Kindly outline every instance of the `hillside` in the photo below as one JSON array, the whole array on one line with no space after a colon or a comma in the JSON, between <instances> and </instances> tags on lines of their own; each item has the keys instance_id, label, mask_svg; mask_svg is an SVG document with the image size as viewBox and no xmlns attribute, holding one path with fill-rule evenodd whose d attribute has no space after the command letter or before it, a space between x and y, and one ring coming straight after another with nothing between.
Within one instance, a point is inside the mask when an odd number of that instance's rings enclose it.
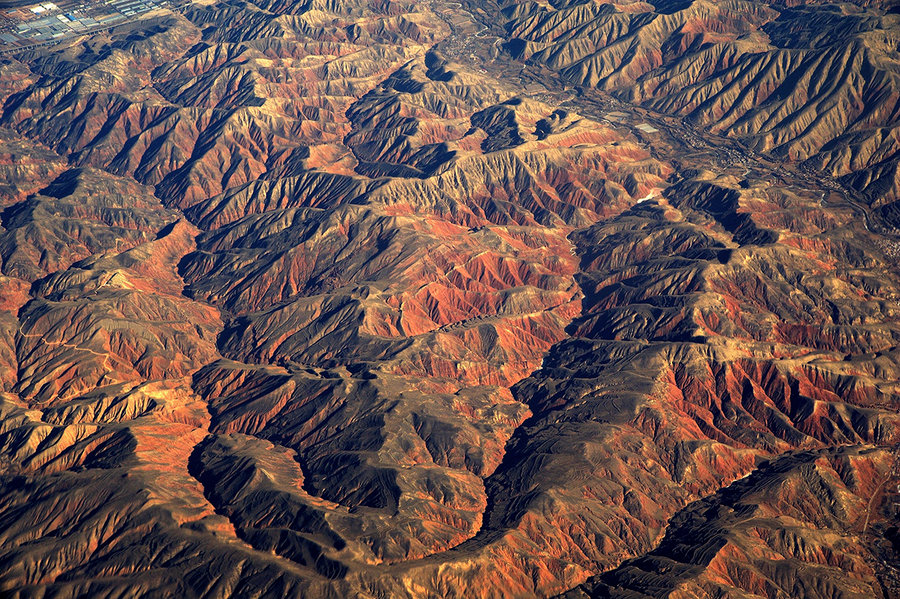
<instances>
[{"instance_id":1,"label":"hillside","mask_svg":"<svg viewBox=\"0 0 900 599\"><path fill-rule=\"evenodd\" d=\"M736 0L716 3L476 2L225 0L161 8L100 32L0 55L0 595L12 597L441 597L881 597L897 596L900 416L900 282L897 11L888 4L782 4Z\"/></svg>"}]
</instances>

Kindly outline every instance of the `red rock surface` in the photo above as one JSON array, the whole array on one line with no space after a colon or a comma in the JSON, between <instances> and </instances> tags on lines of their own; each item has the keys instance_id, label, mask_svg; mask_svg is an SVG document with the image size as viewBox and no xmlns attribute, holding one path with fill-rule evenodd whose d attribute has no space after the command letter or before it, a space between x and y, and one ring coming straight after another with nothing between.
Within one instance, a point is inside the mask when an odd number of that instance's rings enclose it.
<instances>
[{"instance_id":1,"label":"red rock surface","mask_svg":"<svg viewBox=\"0 0 900 599\"><path fill-rule=\"evenodd\" d=\"M889 49L897 16L886 6L753 3L547 3L255 2L186 3L84 38L2 57L0 68L0 595L14 597L549 597L883 597L897 593L897 447L900 442L900 278L893 202L895 66ZM823 70L835 74L806 97L787 83L789 70L801 81ZM757 81L758 97L735 96L747 78Z\"/></svg>"}]
</instances>

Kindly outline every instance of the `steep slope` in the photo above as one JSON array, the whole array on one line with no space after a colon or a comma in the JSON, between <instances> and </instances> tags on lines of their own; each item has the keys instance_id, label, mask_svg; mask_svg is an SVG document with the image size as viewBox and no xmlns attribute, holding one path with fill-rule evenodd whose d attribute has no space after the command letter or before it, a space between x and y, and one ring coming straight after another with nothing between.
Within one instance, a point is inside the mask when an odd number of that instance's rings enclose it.
<instances>
[{"instance_id":1,"label":"steep slope","mask_svg":"<svg viewBox=\"0 0 900 599\"><path fill-rule=\"evenodd\" d=\"M799 162L845 180L870 203L894 202L899 198L896 178L898 101L900 69L896 54L900 17L887 5L871 4L864 9L847 3L825 7L737 1L718 3L699 1L686 3L628 4L621 6L588 2L567 2L550 5L527 2L502 3L510 48L520 58L550 67L580 85L596 87L659 112L676 115L710 131L739 139L748 147L793 162Z\"/></svg>"},{"instance_id":2,"label":"steep slope","mask_svg":"<svg viewBox=\"0 0 900 599\"><path fill-rule=\"evenodd\" d=\"M729 218L740 216L741 204L766 202L766 191L738 192L728 188L728 181L700 181L673 186L671 199L645 203L576 237L583 252L583 314L571 325L572 338L551 348L540 370L514 387L514 396L528 405L534 415L512 436L503 462L486 484L491 501L484 526L476 538L453 551L454 562L441 571L463 590L458 595L477 594L496 576L490 564L513 561L523 566L504 570L504 586L524 594L559 591L588 571L612 568L625 557L651 550L670 517L685 505L753 471L760 460L797 448L822 448L862 443L892 446L898 440L897 383L880 376L897 368L894 279L884 276L884 265L847 244L845 224L832 222L826 234L792 214L823 211L812 198L774 193L767 200L787 203L788 226L777 232L785 243L755 234L762 243L738 243L722 213L697 208L720 208L730 193L744 198L733 203ZM851 286L877 280L879 287L866 320L850 317L839 295L845 285L855 313L867 301ZM870 588L879 588L878 577L871 570L862 577ZM697 191L709 188L718 201L712 202ZM791 330L791 337L780 341L772 332ZM805 596L830 596L826 586ZM771 252L794 254L771 261ZM866 334L871 325L887 336ZM809 251L818 257L814 262L800 257ZM820 239L815 245L800 230ZM829 316L815 309L827 305Z\"/></svg>"},{"instance_id":3,"label":"steep slope","mask_svg":"<svg viewBox=\"0 0 900 599\"><path fill-rule=\"evenodd\" d=\"M865 533L885 518L895 518L897 513L873 514L870 501L884 491L884 483L896 475L896 460L889 452L854 448L794 453L766 463L748 477L676 514L663 542L647 556L628 561L595 581L569 593L565 597L794 597L817 596L864 597L884 596L897 590L895 580L890 589L873 584L873 564L880 560ZM896 547L888 548L892 558L896 560Z\"/></svg>"},{"instance_id":4,"label":"steep slope","mask_svg":"<svg viewBox=\"0 0 900 599\"><path fill-rule=\"evenodd\" d=\"M900 290L892 197L894 70L890 51L896 17L885 6L793 7L743 1L654 6L646 3L480 3L228 1L182 5L88 37L4 57L0 63L0 592L15 597L537 597L561 593L684 596L797 593L809 597L890 595L895 446L900 442ZM738 101L730 90L760 81L761 97ZM808 99L791 86L827 79ZM568 88L562 76L610 92Z\"/></svg>"}]
</instances>

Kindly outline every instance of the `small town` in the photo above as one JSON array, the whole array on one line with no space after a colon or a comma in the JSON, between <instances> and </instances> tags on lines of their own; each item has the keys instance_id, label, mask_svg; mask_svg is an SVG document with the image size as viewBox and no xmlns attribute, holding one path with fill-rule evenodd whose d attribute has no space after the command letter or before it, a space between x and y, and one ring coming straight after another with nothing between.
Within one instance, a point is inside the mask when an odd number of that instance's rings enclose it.
<instances>
[{"instance_id":1,"label":"small town","mask_svg":"<svg viewBox=\"0 0 900 599\"><path fill-rule=\"evenodd\" d=\"M0 9L0 52L23 49L29 47L57 42L63 39L83 35L123 23L137 15L161 8L168 4L168 0L102 0L72 1L60 0L58 3L46 2L10 8Z\"/></svg>"}]
</instances>

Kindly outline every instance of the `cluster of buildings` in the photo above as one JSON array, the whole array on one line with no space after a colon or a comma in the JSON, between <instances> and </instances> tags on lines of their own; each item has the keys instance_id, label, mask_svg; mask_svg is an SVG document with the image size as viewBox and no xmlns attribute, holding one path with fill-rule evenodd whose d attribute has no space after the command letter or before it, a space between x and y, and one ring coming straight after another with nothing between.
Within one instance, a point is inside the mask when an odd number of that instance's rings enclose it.
<instances>
[{"instance_id":1,"label":"cluster of buildings","mask_svg":"<svg viewBox=\"0 0 900 599\"><path fill-rule=\"evenodd\" d=\"M46 2L15 8L0 9L0 51L38 44L56 41L66 37L81 35L124 22L132 17L167 5L169 0L58 0L58 3Z\"/></svg>"}]
</instances>

